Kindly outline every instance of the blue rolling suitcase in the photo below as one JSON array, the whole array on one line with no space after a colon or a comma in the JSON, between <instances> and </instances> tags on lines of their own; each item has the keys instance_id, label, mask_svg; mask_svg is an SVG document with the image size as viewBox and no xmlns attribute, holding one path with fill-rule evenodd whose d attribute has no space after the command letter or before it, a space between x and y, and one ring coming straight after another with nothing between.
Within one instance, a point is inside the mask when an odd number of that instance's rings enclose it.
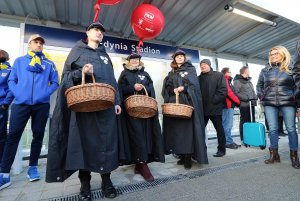
<instances>
[{"instance_id":1,"label":"blue rolling suitcase","mask_svg":"<svg viewBox=\"0 0 300 201\"><path fill-rule=\"evenodd\" d=\"M243 125L243 129L244 143L246 147L249 146L251 146L260 147L262 150L266 148L266 142L265 127L262 123L254 122L253 123L252 114L251 100L250 103L250 110L251 122L244 123Z\"/></svg>"}]
</instances>

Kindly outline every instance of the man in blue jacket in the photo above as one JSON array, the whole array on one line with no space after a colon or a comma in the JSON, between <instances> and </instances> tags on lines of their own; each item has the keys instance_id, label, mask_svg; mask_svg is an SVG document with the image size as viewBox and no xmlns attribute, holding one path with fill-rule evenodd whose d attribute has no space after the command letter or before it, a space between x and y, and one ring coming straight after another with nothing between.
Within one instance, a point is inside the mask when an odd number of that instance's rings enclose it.
<instances>
[{"instance_id":1,"label":"man in blue jacket","mask_svg":"<svg viewBox=\"0 0 300 201\"><path fill-rule=\"evenodd\" d=\"M7 137L7 130L8 112L8 108L13 99L13 96L11 91L9 90L7 81L10 73L11 71L11 67L8 61L9 60L9 56L7 52L3 50L0 50L0 165L3 153L4 147Z\"/></svg>"},{"instance_id":2,"label":"man in blue jacket","mask_svg":"<svg viewBox=\"0 0 300 201\"><path fill-rule=\"evenodd\" d=\"M29 181L35 181L41 179L38 170L37 171L38 160L41 150L44 134L49 112L50 104L49 105L50 96L58 87L58 74L54 63L45 56L42 51L45 40L38 33L30 36L28 43L29 49L26 55L16 59L12 68L8 81L9 88L12 92L15 98L11 108L10 122L9 127L9 134L6 142L1 164L0 183L0 190L10 185L10 180L9 173L15 157L18 145L25 127L30 117L31 117L31 126L33 134L33 139L31 145L30 159L27 174Z\"/></svg>"}]
</instances>

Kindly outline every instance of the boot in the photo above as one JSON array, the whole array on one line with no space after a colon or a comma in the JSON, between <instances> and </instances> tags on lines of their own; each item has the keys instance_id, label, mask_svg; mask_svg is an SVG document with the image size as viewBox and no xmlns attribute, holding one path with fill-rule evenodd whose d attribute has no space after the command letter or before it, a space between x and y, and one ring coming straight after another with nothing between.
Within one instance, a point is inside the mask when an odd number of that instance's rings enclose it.
<instances>
[{"instance_id":1,"label":"boot","mask_svg":"<svg viewBox=\"0 0 300 201\"><path fill-rule=\"evenodd\" d=\"M280 162L280 157L278 153L278 148L269 148L270 156L270 158L264 161L266 165L267 164L273 164L275 162Z\"/></svg>"},{"instance_id":2,"label":"boot","mask_svg":"<svg viewBox=\"0 0 300 201\"><path fill-rule=\"evenodd\" d=\"M81 185L79 199L81 201L91 201L91 197L90 184L91 177L90 172L86 171L81 171L80 169L79 174L79 176L78 176L80 180Z\"/></svg>"},{"instance_id":3,"label":"boot","mask_svg":"<svg viewBox=\"0 0 300 201\"><path fill-rule=\"evenodd\" d=\"M110 173L104 173L106 174L101 174L102 181L101 188L103 193L106 198L115 198L117 196L117 192L112 183L110 177Z\"/></svg>"},{"instance_id":4,"label":"boot","mask_svg":"<svg viewBox=\"0 0 300 201\"><path fill-rule=\"evenodd\" d=\"M140 165L140 172L142 176L143 176L145 180L149 182L154 180L154 178L151 173L147 164L148 163L140 163L141 167Z\"/></svg>"},{"instance_id":5,"label":"boot","mask_svg":"<svg viewBox=\"0 0 300 201\"><path fill-rule=\"evenodd\" d=\"M185 159L184 155L180 155L179 158L181 159L177 161L177 165L184 165L185 161Z\"/></svg>"},{"instance_id":6,"label":"boot","mask_svg":"<svg viewBox=\"0 0 300 201\"><path fill-rule=\"evenodd\" d=\"M292 167L296 169L300 169L300 165L298 156L297 151L290 150L290 156L292 164Z\"/></svg>"},{"instance_id":7,"label":"boot","mask_svg":"<svg viewBox=\"0 0 300 201\"><path fill-rule=\"evenodd\" d=\"M192 165L191 155L190 154L186 154L184 158L184 168L187 170L191 169Z\"/></svg>"},{"instance_id":8,"label":"boot","mask_svg":"<svg viewBox=\"0 0 300 201\"><path fill-rule=\"evenodd\" d=\"M140 167L141 167L140 163L136 163L134 170L134 171L135 174L139 174L140 172Z\"/></svg>"}]
</instances>

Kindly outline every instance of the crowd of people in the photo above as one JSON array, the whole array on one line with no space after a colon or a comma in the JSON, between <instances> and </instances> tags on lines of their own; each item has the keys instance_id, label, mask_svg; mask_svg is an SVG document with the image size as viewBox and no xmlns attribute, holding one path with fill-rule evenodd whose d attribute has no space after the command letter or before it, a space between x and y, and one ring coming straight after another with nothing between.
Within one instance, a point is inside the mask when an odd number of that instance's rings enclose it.
<instances>
[{"instance_id":1,"label":"crowd of people","mask_svg":"<svg viewBox=\"0 0 300 201\"><path fill-rule=\"evenodd\" d=\"M87 40L79 40L69 54L64 67L60 83L55 65L43 52L44 38L36 33L29 37L27 54L16 59L12 67L9 63L9 55L5 50L0 50L0 157L0 190L11 185L10 172L21 136L30 117L33 137L27 174L29 181L39 180L38 162L50 106L49 102L51 94L58 89L56 102L50 127L46 178L46 182L62 182L77 171L81 185L80 192L80 200L91 200L91 172L96 172L100 174L102 181L101 187L105 197L114 198L118 194L110 178L110 173L121 165L134 164L134 173L142 175L145 180L151 182L154 178L148 166L151 162L165 162L165 154L173 154L178 156L177 164L188 170L192 168L193 161L202 164L208 164L207 149L205 139L205 127L210 119L217 132L218 147L214 157L222 157L226 155L226 149L237 149L242 146L234 142L231 133L233 125L234 108L238 107L240 111L240 139L243 144L243 123L255 121L255 107L259 102L263 105L270 138L270 158L265 161L266 165L281 161L278 152L279 119L281 115L288 134L292 167L300 169L298 154L298 135L296 131L295 118L299 115L300 99L299 89L300 81L300 44L298 44L295 59L292 64L290 54L284 46L273 47L269 52L269 61L261 71L255 91L247 65L242 67L239 74L232 78L230 67L225 67L219 72L213 70L210 59L203 59L200 63L201 74L197 77L196 69L187 58L185 52L179 49L172 54L171 70L164 79L161 93L165 103L175 103L178 93L180 103L194 107L191 118L180 118L164 116L161 127L158 118L158 112L151 118L135 118L126 112L125 99L135 94L148 95L155 99L156 95L151 77L147 72L139 54L131 53L117 82L115 78L112 63L102 43L105 30L101 22L93 22L86 28ZM92 75L97 83L105 83L110 85L116 90L114 107L105 110L93 112L74 112L68 108L65 94L66 90L81 83L83 75L87 83L92 82ZM11 111L9 121L9 128L7 133L8 109L11 103Z\"/></svg>"}]
</instances>

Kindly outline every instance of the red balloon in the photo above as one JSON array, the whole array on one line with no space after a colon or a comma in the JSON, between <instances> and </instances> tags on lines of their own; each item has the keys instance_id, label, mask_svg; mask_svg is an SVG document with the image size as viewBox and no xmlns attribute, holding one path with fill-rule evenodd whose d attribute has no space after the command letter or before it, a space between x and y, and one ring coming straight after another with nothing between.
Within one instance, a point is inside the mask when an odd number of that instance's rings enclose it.
<instances>
[{"instance_id":1,"label":"red balloon","mask_svg":"<svg viewBox=\"0 0 300 201\"><path fill-rule=\"evenodd\" d=\"M147 40L152 39L159 35L163 29L164 25L164 17L160 10L154 6L149 4L142 4L137 7L134 10L131 17L131 25L134 32L141 40Z\"/></svg>"}]
</instances>

